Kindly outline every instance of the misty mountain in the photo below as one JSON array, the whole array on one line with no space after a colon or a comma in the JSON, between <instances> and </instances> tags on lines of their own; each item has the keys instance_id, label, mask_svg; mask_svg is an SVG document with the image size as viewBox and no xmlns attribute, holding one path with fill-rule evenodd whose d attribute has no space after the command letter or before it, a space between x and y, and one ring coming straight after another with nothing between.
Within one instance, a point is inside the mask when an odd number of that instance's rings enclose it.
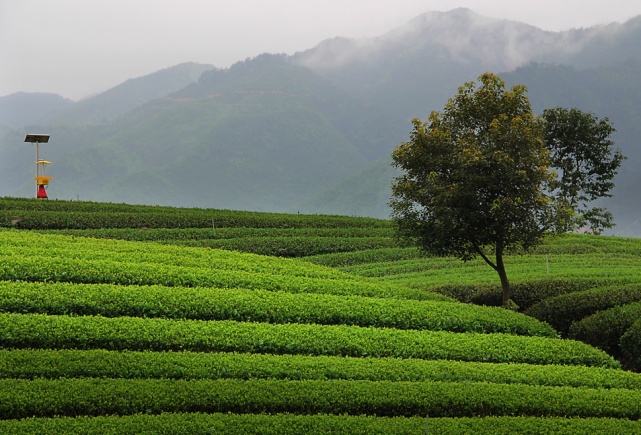
<instances>
[{"instance_id":1,"label":"misty mountain","mask_svg":"<svg viewBox=\"0 0 641 435\"><path fill-rule=\"evenodd\" d=\"M141 77L130 79L100 94L46 114L42 114L40 119L34 120L30 123L47 126L54 124L104 124L155 98L163 97L197 80L203 72L213 69L214 65L209 65L193 63L182 63ZM20 124L20 128L28 123Z\"/></svg>"},{"instance_id":2,"label":"misty mountain","mask_svg":"<svg viewBox=\"0 0 641 435\"><path fill-rule=\"evenodd\" d=\"M321 42L315 47L296 54L288 60L294 64L308 67L337 85L359 97L388 109L408 119L416 117L427 118L431 110L439 110L464 82L473 80L486 71L509 71L530 61L567 64L579 67L603 65L641 53L641 16L621 24L558 32L548 32L520 22L485 17L463 8L444 12L431 12L420 15L406 24L379 37L358 39L336 38Z\"/></svg>"},{"instance_id":3,"label":"misty mountain","mask_svg":"<svg viewBox=\"0 0 641 435\"><path fill-rule=\"evenodd\" d=\"M635 170L641 163L641 147L637 146L641 125L640 66L641 16L624 23L551 33L519 22L483 17L464 8L443 13L426 13L380 37L359 39L335 38L292 56L265 54L225 69L185 64L129 81L102 94L42 118L53 139L43 151L54 164L49 169L54 178L50 192L53 197L74 198L154 204L239 208L248 210L293 211L388 217L391 151L409 135L412 117L426 119L432 110L440 110L464 82L473 81L484 71L498 72L509 84L527 84L535 112L554 106L575 107L611 119L618 131L614 139L629 159L623 165L614 198L603 203L613 211L621 232L641 216L641 198L636 187L641 181ZM8 130L0 144L0 194L32 195L33 149L22 141L27 130ZM30 126L32 132L43 126Z\"/></svg>"},{"instance_id":4,"label":"misty mountain","mask_svg":"<svg viewBox=\"0 0 641 435\"><path fill-rule=\"evenodd\" d=\"M16 128L21 128L26 125L33 124L44 115L52 111L67 108L75 103L71 100L63 97L57 94L47 93L34 93L19 92L5 96L0 97L0 125Z\"/></svg>"},{"instance_id":5,"label":"misty mountain","mask_svg":"<svg viewBox=\"0 0 641 435\"><path fill-rule=\"evenodd\" d=\"M538 55L533 56L530 60L552 64L562 64L574 66L578 68L593 68L622 61L631 57L641 58L641 16L637 16L624 23L612 23L607 25L576 29L560 32L556 35L556 42Z\"/></svg>"},{"instance_id":6,"label":"misty mountain","mask_svg":"<svg viewBox=\"0 0 641 435\"><path fill-rule=\"evenodd\" d=\"M56 158L47 158L55 163L48 169L53 179L49 192L52 197L73 198L78 194L84 199L258 210L284 210L354 173L382 155L404 134L401 122L379 110L355 99L307 69L286 64L281 56L263 55L250 61L240 62L225 70L213 70L203 73L198 81L163 98L153 100L104 125L94 126L53 126L50 151L59 145L72 150ZM20 149L27 164L12 178L26 181L5 194L30 195L33 188L30 178L32 158L25 155L33 152L27 144ZM5 137L7 141L21 139L19 131ZM65 137L64 143L54 141L54 137Z\"/></svg>"},{"instance_id":7,"label":"misty mountain","mask_svg":"<svg viewBox=\"0 0 641 435\"><path fill-rule=\"evenodd\" d=\"M506 82L507 86L522 84L528 87L528 95L535 113L540 114L545 108L560 107L575 107L603 118L608 117L618 131L613 136L616 145L628 159L623 164L615 181L614 197L599 202L614 213L616 224L615 233L641 237L641 223L632 224L641 217L641 192L638 188L641 183L641 174L638 170L641 164L641 85L638 80L641 75L641 58L631 58L624 61L598 67L581 70L571 66L532 63L518 68L512 72L499 74ZM319 194L299 205L300 212L350 214L383 218L389 217L389 208L380 206L386 197L388 203L391 192L391 157L387 156L369 165L357 174ZM363 196L373 200L363 202Z\"/></svg>"}]
</instances>

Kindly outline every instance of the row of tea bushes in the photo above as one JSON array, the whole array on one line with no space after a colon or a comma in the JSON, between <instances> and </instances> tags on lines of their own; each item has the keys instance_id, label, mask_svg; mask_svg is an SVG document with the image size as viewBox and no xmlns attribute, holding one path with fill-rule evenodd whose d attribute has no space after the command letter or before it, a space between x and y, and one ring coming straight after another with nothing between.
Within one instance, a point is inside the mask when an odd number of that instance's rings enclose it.
<instances>
[{"instance_id":1,"label":"row of tea bushes","mask_svg":"<svg viewBox=\"0 0 641 435\"><path fill-rule=\"evenodd\" d=\"M33 257L21 258L15 257L4 257L0 267L0 280L8 281L51 282L63 282L91 284L144 285L159 285L171 287L208 287L257 289L295 293L314 293L421 300L454 301L450 298L434 293L400 287L353 280L336 280L244 272L158 265L144 263L136 264L99 260L95 261L58 258L43 258Z\"/></svg>"},{"instance_id":2,"label":"row of tea bushes","mask_svg":"<svg viewBox=\"0 0 641 435\"><path fill-rule=\"evenodd\" d=\"M623 355L634 369L641 370L641 316L627 331L622 337L620 341Z\"/></svg>"},{"instance_id":3,"label":"row of tea bushes","mask_svg":"<svg viewBox=\"0 0 641 435\"><path fill-rule=\"evenodd\" d=\"M532 279L525 281L511 281L511 298L522 310L526 310L530 307L551 297L601 287L605 284L599 280L539 279ZM502 294L500 284L496 283L470 283L468 284L444 284L431 287L430 291L447 296L464 303L469 303L477 305L496 306L502 306Z\"/></svg>"},{"instance_id":4,"label":"row of tea bushes","mask_svg":"<svg viewBox=\"0 0 641 435\"><path fill-rule=\"evenodd\" d=\"M127 415L140 413L157 414L168 412L227 412L245 414L273 413L398 416L462 417L493 416L581 417L606 417L637 420L641 417L641 391L616 389L604 390L579 388L477 383L423 382L318 381L209 379L192 380L140 379L38 379L31 380L0 379L0 419L14 418L95 415Z\"/></svg>"},{"instance_id":5,"label":"row of tea bushes","mask_svg":"<svg viewBox=\"0 0 641 435\"><path fill-rule=\"evenodd\" d=\"M426 430L426 420L422 417L384 417L336 415L242 414L163 413L158 415L138 414L127 416L86 417L68 418L32 418L0 421L0 432L9 434L38 435L45 433L51 435L112 435L161 433L165 435L202 434L252 435L324 435L328 434L343 435L417 435ZM583 433L595 435L628 434L641 434L641 425L639 421L605 418L516 417L456 418L429 418L429 433L435 435L483 434L506 435L576 434Z\"/></svg>"},{"instance_id":6,"label":"row of tea bushes","mask_svg":"<svg viewBox=\"0 0 641 435\"><path fill-rule=\"evenodd\" d=\"M214 321L147 319L126 317L112 318L93 316L53 316L38 314L0 314L0 347L6 348L85 349L226 352L247 352L252 353L412 358L425 359L443 359L479 362L506 362L540 364L561 364L616 368L620 367L619 363L601 351L579 342L538 337L527 337L502 334L483 334L403 330L339 325L274 324L225 321Z\"/></svg>"},{"instance_id":7,"label":"row of tea bushes","mask_svg":"<svg viewBox=\"0 0 641 435\"><path fill-rule=\"evenodd\" d=\"M287 238L296 237L325 238L349 238L392 237L394 233L393 228L373 228L367 227L329 228L251 228L242 227L238 228L187 228L181 229L165 228L155 229L151 228L143 229L104 229L82 230L36 230L41 233L46 234L105 239L114 239L132 241L153 241L151 242L210 240L244 238Z\"/></svg>"},{"instance_id":8,"label":"row of tea bushes","mask_svg":"<svg viewBox=\"0 0 641 435\"><path fill-rule=\"evenodd\" d=\"M19 216L22 220L14 226L18 228L32 230L51 230L121 228L233 228L247 227L256 228L356 228L363 227L386 228L392 227L390 221L367 218L352 218L340 216L308 215L297 215L217 210L208 212L185 209L168 213L164 211L148 211L144 212L130 211L63 211L12 209L0 210L0 227L12 227L12 216Z\"/></svg>"},{"instance_id":9,"label":"row of tea bushes","mask_svg":"<svg viewBox=\"0 0 641 435\"><path fill-rule=\"evenodd\" d=\"M561 365L537 365L510 363L481 363L456 361L389 358L361 358L322 356L225 353L108 351L103 349L85 350L14 349L0 351L0 378L32 379L83 378L170 379L245 379L334 380L356 380L406 382L438 381L445 382L515 384L600 389L620 389L641 390L641 375L627 371L592 367Z\"/></svg>"},{"instance_id":10,"label":"row of tea bushes","mask_svg":"<svg viewBox=\"0 0 641 435\"><path fill-rule=\"evenodd\" d=\"M621 356L620 340L633 325L637 320L641 319L641 303L633 303L612 308L608 310L602 311L573 324L569 334L570 338L582 341L604 350L610 354L618 357Z\"/></svg>"},{"instance_id":11,"label":"row of tea bushes","mask_svg":"<svg viewBox=\"0 0 641 435\"><path fill-rule=\"evenodd\" d=\"M552 257L549 262L550 274L546 270L546 257L541 255L513 256L505 257L504 261L513 281L556 279L575 281L601 281L609 283L639 283L638 267L639 255L598 253L587 255L561 255ZM419 260L400 261L393 263L372 264L346 267L340 270L356 275L413 287L431 288L444 285L466 285L470 283L496 283L496 272L489 267L480 259L464 262L454 258L438 258L432 257Z\"/></svg>"},{"instance_id":12,"label":"row of tea bushes","mask_svg":"<svg viewBox=\"0 0 641 435\"><path fill-rule=\"evenodd\" d=\"M385 249L365 250L361 251L319 255L306 257L304 260L311 263L323 266L338 268L370 263L390 262L408 260L421 258L421 252L415 248L387 248Z\"/></svg>"},{"instance_id":13,"label":"row of tea bushes","mask_svg":"<svg viewBox=\"0 0 641 435\"><path fill-rule=\"evenodd\" d=\"M98 315L108 317L135 317L206 320L229 320L274 323L309 323L331 325L351 325L420 330L489 333L504 333L518 335L556 337L556 332L548 325L526 316L505 309L455 303L410 301L394 299L351 297L317 294L297 294L259 290L146 286L93 285L64 283L19 283L6 281L0 283L0 312L35 313L55 315Z\"/></svg>"},{"instance_id":14,"label":"row of tea bushes","mask_svg":"<svg viewBox=\"0 0 641 435\"><path fill-rule=\"evenodd\" d=\"M301 237L300 237L256 237L252 238L244 238L213 240L183 241L163 242L177 245L228 250L251 253L268 256L285 257L293 258L311 256L332 253L349 252L374 249L383 249L397 246L397 241L391 238L372 237L362 238Z\"/></svg>"},{"instance_id":15,"label":"row of tea bushes","mask_svg":"<svg viewBox=\"0 0 641 435\"><path fill-rule=\"evenodd\" d=\"M635 239L612 237L605 237L585 235L565 234L560 236L552 236L545 239L542 245L528 252L528 254L539 255L551 254L555 255L570 255L600 253L609 253L641 255L641 241ZM305 260L317 264L332 267L345 267L363 265L374 263L390 263L399 261L420 259L424 258L416 248L390 248L343 253L319 255L306 258ZM522 253L516 252L511 255L521 255Z\"/></svg>"},{"instance_id":16,"label":"row of tea bushes","mask_svg":"<svg viewBox=\"0 0 641 435\"><path fill-rule=\"evenodd\" d=\"M604 311L617 306L624 305L634 302L641 301L641 283L626 287L616 286L596 288L549 298L527 309L525 314L546 322L553 326L557 330L566 336L572 324L600 311Z\"/></svg>"},{"instance_id":17,"label":"row of tea bushes","mask_svg":"<svg viewBox=\"0 0 641 435\"><path fill-rule=\"evenodd\" d=\"M0 255L15 257L60 258L68 259L117 261L135 264L144 263L172 266L192 267L206 269L250 272L329 279L354 280L352 276L330 268L316 266L300 260L291 260L218 250L206 250L194 248L115 240L102 240L51 235L44 235L36 233L0 230L3 243L0 247Z\"/></svg>"}]
</instances>

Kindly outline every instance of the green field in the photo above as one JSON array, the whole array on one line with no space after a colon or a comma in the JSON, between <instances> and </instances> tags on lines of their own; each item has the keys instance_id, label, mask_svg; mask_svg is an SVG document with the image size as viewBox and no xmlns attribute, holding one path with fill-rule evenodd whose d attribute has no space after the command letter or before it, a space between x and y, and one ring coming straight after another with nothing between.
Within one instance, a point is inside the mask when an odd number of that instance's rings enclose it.
<instances>
[{"instance_id":1,"label":"green field","mask_svg":"<svg viewBox=\"0 0 641 435\"><path fill-rule=\"evenodd\" d=\"M477 260L465 263L449 258L422 257L416 249L399 246L390 221L339 216L294 215L58 201L43 202L3 197L0 204L0 432L21 434L150 433L177 434L423 434L428 413L430 434L482 434L641 433L641 325L638 320L641 310L641 240L581 235L551 236L531 253L513 252L505 260L519 312L501 309L498 279L490 268Z\"/></svg>"}]
</instances>

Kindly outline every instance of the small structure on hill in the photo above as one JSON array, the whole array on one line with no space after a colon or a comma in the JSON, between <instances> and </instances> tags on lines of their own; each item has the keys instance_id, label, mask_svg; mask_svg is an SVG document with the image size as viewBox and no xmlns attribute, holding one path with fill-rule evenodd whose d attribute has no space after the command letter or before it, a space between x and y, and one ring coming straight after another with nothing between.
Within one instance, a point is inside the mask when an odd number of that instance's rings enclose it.
<instances>
[{"instance_id":1,"label":"small structure on hill","mask_svg":"<svg viewBox=\"0 0 641 435\"><path fill-rule=\"evenodd\" d=\"M51 162L39 158L39 143L48 143L50 135L46 134L27 134L24 142L29 143L36 143L36 175L35 179L37 184L37 191L36 196L37 198L48 199L46 188L48 188L49 182L53 177L46 177L46 165L51 164Z\"/></svg>"}]
</instances>

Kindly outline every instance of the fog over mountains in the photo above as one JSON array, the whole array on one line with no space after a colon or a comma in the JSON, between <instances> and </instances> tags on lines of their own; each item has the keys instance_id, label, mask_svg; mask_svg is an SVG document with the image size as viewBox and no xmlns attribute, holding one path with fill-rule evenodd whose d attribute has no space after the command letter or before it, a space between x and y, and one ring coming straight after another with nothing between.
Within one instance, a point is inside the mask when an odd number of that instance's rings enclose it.
<instances>
[{"instance_id":1,"label":"fog over mountains","mask_svg":"<svg viewBox=\"0 0 641 435\"><path fill-rule=\"evenodd\" d=\"M292 56L265 54L219 70L210 65L183 64L126 82L99 95L75 103L50 94L14 94L0 99L0 195L32 196L33 149L22 141L26 132L49 132L53 137L42 154L52 162L50 196L67 199L76 198L120 202L374 216L388 217L389 186L394 174L389 156L396 145L407 139L413 117L426 118L432 110L440 110L461 85L488 70L499 74L509 85L526 84L535 112L554 106L575 107L611 119L618 131L615 140L628 158L617 180L616 197L605 203L615 214L618 234L641 235L641 195L635 187L641 180L635 169L641 164L641 84L641 16L619 24L551 33L523 23L483 17L465 8L444 12L428 12L379 37L362 39L333 38Z\"/></svg>"}]
</instances>

